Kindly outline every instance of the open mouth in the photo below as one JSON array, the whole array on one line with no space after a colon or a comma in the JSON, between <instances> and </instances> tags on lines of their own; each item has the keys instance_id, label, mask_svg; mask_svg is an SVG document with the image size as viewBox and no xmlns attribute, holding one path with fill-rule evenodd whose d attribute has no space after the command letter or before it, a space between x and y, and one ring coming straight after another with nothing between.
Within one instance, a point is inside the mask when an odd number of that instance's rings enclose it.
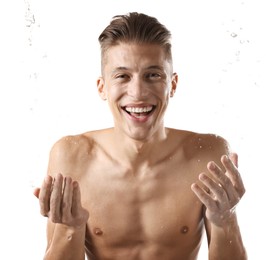
<instances>
[{"instance_id":1,"label":"open mouth","mask_svg":"<svg viewBox=\"0 0 266 260\"><path fill-rule=\"evenodd\" d=\"M148 106L138 107L128 106L122 107L123 110L131 116L135 117L136 118L140 118L149 116L155 110L156 106L152 105Z\"/></svg>"}]
</instances>

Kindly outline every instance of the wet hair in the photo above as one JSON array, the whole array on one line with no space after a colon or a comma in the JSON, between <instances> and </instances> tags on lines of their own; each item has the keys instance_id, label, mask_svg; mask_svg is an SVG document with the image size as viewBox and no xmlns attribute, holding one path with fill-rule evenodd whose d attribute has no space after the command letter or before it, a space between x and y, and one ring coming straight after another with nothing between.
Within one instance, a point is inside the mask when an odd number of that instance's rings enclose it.
<instances>
[{"instance_id":1,"label":"wet hair","mask_svg":"<svg viewBox=\"0 0 266 260\"><path fill-rule=\"evenodd\" d=\"M169 30L154 17L149 16L145 14L136 12L132 12L125 15L118 15L114 16L110 23L99 36L98 40L100 44L101 49L102 69L105 54L108 49L113 46L123 43L148 44L155 44L161 46L164 50L167 58L172 63L171 44L171 34Z\"/></svg>"}]
</instances>

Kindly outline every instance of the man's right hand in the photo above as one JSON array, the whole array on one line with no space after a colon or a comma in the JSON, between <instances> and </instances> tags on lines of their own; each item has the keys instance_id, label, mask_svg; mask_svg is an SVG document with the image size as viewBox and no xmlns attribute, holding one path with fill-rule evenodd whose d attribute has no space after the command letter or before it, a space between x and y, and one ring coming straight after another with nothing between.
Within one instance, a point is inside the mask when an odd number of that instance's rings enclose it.
<instances>
[{"instance_id":1,"label":"man's right hand","mask_svg":"<svg viewBox=\"0 0 266 260\"><path fill-rule=\"evenodd\" d=\"M60 223L69 226L75 227L79 227L86 224L89 217L89 212L81 206L81 196L80 189L79 185L77 181L73 181L71 177L65 177L61 174L57 174L55 178L48 175L46 177L42 184L41 188L36 188L33 193L39 200L40 207L40 211L42 215L48 217L52 222L56 223Z\"/></svg>"}]
</instances>

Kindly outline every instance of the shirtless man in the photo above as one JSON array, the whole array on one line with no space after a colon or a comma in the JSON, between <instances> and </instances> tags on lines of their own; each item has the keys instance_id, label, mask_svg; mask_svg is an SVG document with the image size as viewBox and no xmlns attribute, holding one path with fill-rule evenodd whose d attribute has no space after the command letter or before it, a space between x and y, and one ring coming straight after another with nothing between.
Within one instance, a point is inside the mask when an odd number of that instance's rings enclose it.
<instances>
[{"instance_id":1,"label":"shirtless man","mask_svg":"<svg viewBox=\"0 0 266 260\"><path fill-rule=\"evenodd\" d=\"M218 136L168 128L164 126L164 116L169 100L175 93L178 77L173 71L170 38L170 32L153 17L137 13L115 17L102 33L99 38L102 54L102 75L97 82L98 91L101 98L108 101L114 120L114 127L61 138L51 149L47 175L41 187L34 191L35 196L39 198L41 214L48 217L47 232L47 248L44 259L48 260L80 260L86 257L91 260L196 260L201 243L202 235L206 229L209 248L209 259L240 260L247 259L239 228L235 209L237 204L246 191L237 168L237 154L231 153L227 141Z\"/></svg>"}]
</instances>

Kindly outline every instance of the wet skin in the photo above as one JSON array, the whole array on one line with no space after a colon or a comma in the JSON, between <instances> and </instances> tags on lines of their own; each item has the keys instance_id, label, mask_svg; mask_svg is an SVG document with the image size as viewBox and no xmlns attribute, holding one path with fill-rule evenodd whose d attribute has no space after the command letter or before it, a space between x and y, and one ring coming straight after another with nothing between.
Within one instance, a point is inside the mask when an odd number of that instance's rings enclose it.
<instances>
[{"instance_id":1,"label":"wet skin","mask_svg":"<svg viewBox=\"0 0 266 260\"><path fill-rule=\"evenodd\" d=\"M223 138L209 134L202 134L172 129L164 127L163 119L170 97L174 95L177 83L177 75L172 72L171 64L166 59L160 46L143 46L128 44L121 44L110 49L106 56L106 65L97 83L100 96L107 101L114 118L114 128L88 132L80 135L62 138L52 148L49 161L48 174L40 190L36 190L35 195L40 198L41 213L48 217L47 236L48 245L46 255L47 259L52 256L62 256L64 249L68 257L75 252L72 259L84 259L84 243L89 259L134 259L145 260L154 259L185 260L196 259L205 226L209 240L219 235L224 226L235 221L234 208L244 193L244 187L236 166L237 162L236 154L229 158L224 156L230 154L229 146ZM68 253L64 248L70 248Z\"/></svg>"}]
</instances>

